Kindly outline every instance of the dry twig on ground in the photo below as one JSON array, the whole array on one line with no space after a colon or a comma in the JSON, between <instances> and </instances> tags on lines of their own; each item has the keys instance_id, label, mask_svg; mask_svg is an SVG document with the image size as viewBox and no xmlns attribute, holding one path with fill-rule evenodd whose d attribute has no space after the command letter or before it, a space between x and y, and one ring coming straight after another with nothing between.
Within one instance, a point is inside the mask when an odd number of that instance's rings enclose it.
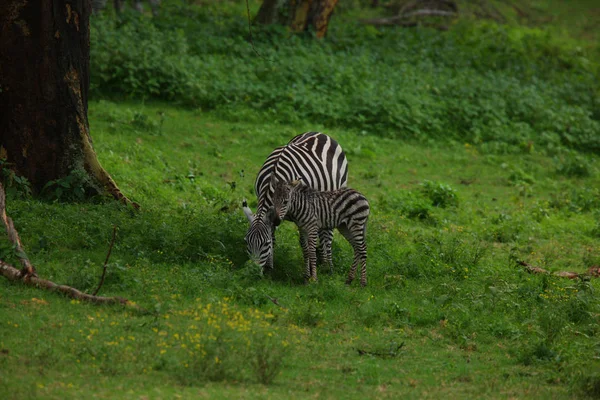
<instances>
[{"instance_id":1,"label":"dry twig on ground","mask_svg":"<svg viewBox=\"0 0 600 400\"><path fill-rule=\"evenodd\" d=\"M524 261L517 261L517 264L523 266L527 272L534 274L543 274L552 275L556 276L570 279L574 279L588 277L600 277L600 266L594 266L590 267L586 273L579 273L566 271L552 272L542 268L534 266Z\"/></svg>"},{"instance_id":2,"label":"dry twig on ground","mask_svg":"<svg viewBox=\"0 0 600 400\"><path fill-rule=\"evenodd\" d=\"M32 286L51 291L56 291L64 294L74 299L100 304L120 304L142 310L139 306L125 298L119 297L105 297L92 295L84 293L79 290L69 286L57 284L51 281L39 278L34 267L30 262L25 253L17 231L11 219L6 213L6 200L4 188L0 182L0 218L7 234L9 238L14 245L24 269L20 270L0 259L0 274L9 280L15 282L21 282L27 285ZM110 255L111 245L107 259Z\"/></svg>"}]
</instances>

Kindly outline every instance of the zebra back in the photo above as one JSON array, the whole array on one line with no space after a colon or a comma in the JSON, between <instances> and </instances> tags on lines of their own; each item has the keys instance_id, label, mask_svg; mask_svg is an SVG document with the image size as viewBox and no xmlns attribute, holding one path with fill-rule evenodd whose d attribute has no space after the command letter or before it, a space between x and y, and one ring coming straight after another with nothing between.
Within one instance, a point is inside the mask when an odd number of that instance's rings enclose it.
<instances>
[{"instance_id":1,"label":"zebra back","mask_svg":"<svg viewBox=\"0 0 600 400\"><path fill-rule=\"evenodd\" d=\"M301 178L303 183L312 188L319 191L329 191L347 186L348 169L346 156L340 145L333 139L325 134L318 132L306 132L295 137L286 145L275 149L269 156L259 171L255 184L255 192L258 198L258 205L256 216L262 216L273 204L273 189L272 182L273 178L286 182Z\"/></svg>"},{"instance_id":2,"label":"zebra back","mask_svg":"<svg viewBox=\"0 0 600 400\"><path fill-rule=\"evenodd\" d=\"M286 217L300 225L314 223L320 228L333 229L343 225L351 228L357 225L363 229L370 213L369 202L363 194L354 189L345 187L332 191L320 192L302 184L289 184L277 183L274 196L275 208L279 213L278 218L282 219Z\"/></svg>"}]
</instances>

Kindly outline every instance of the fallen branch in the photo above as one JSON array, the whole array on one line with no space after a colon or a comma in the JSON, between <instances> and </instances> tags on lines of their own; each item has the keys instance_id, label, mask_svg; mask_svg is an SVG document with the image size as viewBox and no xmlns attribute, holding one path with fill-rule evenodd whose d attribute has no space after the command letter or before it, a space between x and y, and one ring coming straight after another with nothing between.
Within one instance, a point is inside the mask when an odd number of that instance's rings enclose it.
<instances>
[{"instance_id":1,"label":"fallen branch","mask_svg":"<svg viewBox=\"0 0 600 400\"><path fill-rule=\"evenodd\" d=\"M451 0L436 0L438 1L428 2L427 6L432 7L438 7L434 9L440 9L445 8L458 13L458 7L455 1ZM413 1L410 1L403 5L400 9L398 13L403 14L407 13L409 10L417 8L422 7L424 2L421 0L417 0Z\"/></svg>"},{"instance_id":2,"label":"fallen branch","mask_svg":"<svg viewBox=\"0 0 600 400\"><path fill-rule=\"evenodd\" d=\"M587 277L600 277L600 266L594 266L590 267L586 273L579 273L566 271L552 272L539 267L534 266L524 261L517 261L518 265L524 266L526 271L533 274L544 274L571 279L575 279Z\"/></svg>"},{"instance_id":3,"label":"fallen branch","mask_svg":"<svg viewBox=\"0 0 600 400\"><path fill-rule=\"evenodd\" d=\"M6 215L5 190L0 182L0 218L11 241L15 246L24 269L20 270L0 259L0 274L10 281L23 283L30 286L34 286L39 288L62 293L74 299L99 304L119 304L131 307L141 311L145 311L133 302L125 298L117 297L104 297L92 295L84 293L79 290L69 286L63 285L59 285L51 281L39 278L24 251L18 234L11 219Z\"/></svg>"},{"instance_id":4,"label":"fallen branch","mask_svg":"<svg viewBox=\"0 0 600 400\"><path fill-rule=\"evenodd\" d=\"M403 15L396 15L398 16L384 18L366 19L360 20L361 23L379 26L384 26L395 25L404 27L408 27L427 26L435 28L442 30L447 30L448 26L444 25L440 25L430 24L423 22L418 23L413 21L407 21L407 17Z\"/></svg>"},{"instance_id":5,"label":"fallen branch","mask_svg":"<svg viewBox=\"0 0 600 400\"><path fill-rule=\"evenodd\" d=\"M267 298L274 304L281 308L285 308L284 307L280 305L277 298L272 297L265 293L264 293Z\"/></svg>"},{"instance_id":6,"label":"fallen branch","mask_svg":"<svg viewBox=\"0 0 600 400\"><path fill-rule=\"evenodd\" d=\"M107 269L107 264L109 260L113 246L115 241L117 228L115 224L113 227L113 232L112 237L106 258L104 263L103 270L99 284L95 291L93 293L94 296L96 296L102 286L104 282Z\"/></svg>"},{"instance_id":7,"label":"fallen branch","mask_svg":"<svg viewBox=\"0 0 600 400\"><path fill-rule=\"evenodd\" d=\"M430 9L423 9L415 11L406 13L401 15L401 17L406 18L408 18L416 16L434 16L453 17L457 15L456 12Z\"/></svg>"},{"instance_id":8,"label":"fallen branch","mask_svg":"<svg viewBox=\"0 0 600 400\"><path fill-rule=\"evenodd\" d=\"M51 291L57 291L77 300L81 300L99 304L121 304L140 309L135 303L131 302L127 299L119 297L106 297L96 296L84 293L72 287L64 285L59 285L51 281L34 276L22 277L21 272L13 266L0 259L0 274L11 281L20 281L29 286L33 286Z\"/></svg>"},{"instance_id":9,"label":"fallen branch","mask_svg":"<svg viewBox=\"0 0 600 400\"><path fill-rule=\"evenodd\" d=\"M400 20L405 19L400 15L396 15L398 16L383 18L368 19L364 19L360 20L360 22L365 24L380 25L388 25L401 24Z\"/></svg>"}]
</instances>

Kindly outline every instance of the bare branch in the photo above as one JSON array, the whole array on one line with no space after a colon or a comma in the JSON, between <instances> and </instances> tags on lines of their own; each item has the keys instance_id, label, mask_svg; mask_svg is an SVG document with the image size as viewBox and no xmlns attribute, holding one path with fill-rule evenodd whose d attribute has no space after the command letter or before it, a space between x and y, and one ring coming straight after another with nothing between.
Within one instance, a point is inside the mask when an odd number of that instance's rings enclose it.
<instances>
[{"instance_id":1,"label":"bare branch","mask_svg":"<svg viewBox=\"0 0 600 400\"><path fill-rule=\"evenodd\" d=\"M409 19L416 16L444 16L448 17L458 15L454 12L445 11L439 10L428 10L425 9L421 10L416 11L398 15L392 17L369 19L364 19L359 21L366 24L379 25L398 25L410 27L417 25L413 22L406 22L405 20Z\"/></svg>"},{"instance_id":2,"label":"bare branch","mask_svg":"<svg viewBox=\"0 0 600 400\"><path fill-rule=\"evenodd\" d=\"M0 216L6 232L10 240L14 245L18 255L20 262L23 267L20 274L27 277L32 276L37 276L35 269L31 264L23 249L19 235L15 228L12 220L6 213L6 201L4 188L0 182Z\"/></svg>"},{"instance_id":3,"label":"bare branch","mask_svg":"<svg viewBox=\"0 0 600 400\"><path fill-rule=\"evenodd\" d=\"M262 58L267 59L259 53L255 47L253 39L252 31L251 26L251 19L249 5L248 0L246 0L247 17L248 21L249 38L252 48L256 55Z\"/></svg>"},{"instance_id":4,"label":"bare branch","mask_svg":"<svg viewBox=\"0 0 600 400\"><path fill-rule=\"evenodd\" d=\"M102 286L104 282L107 269L107 263L108 263L115 240L116 236L117 226L113 224L113 232L112 237L106 258L104 263L103 270L99 284L95 291L93 293L94 296L96 296Z\"/></svg>"},{"instance_id":5,"label":"bare branch","mask_svg":"<svg viewBox=\"0 0 600 400\"><path fill-rule=\"evenodd\" d=\"M456 13L454 12L440 10L430 9L423 9L412 12L407 13L400 16L403 18L408 18L416 16L442 16L447 17L452 16L456 16Z\"/></svg>"},{"instance_id":6,"label":"bare branch","mask_svg":"<svg viewBox=\"0 0 600 400\"><path fill-rule=\"evenodd\" d=\"M363 19L359 21L362 23L376 25L389 25L400 24L400 22L403 18L404 17L400 15L396 15L398 16L383 18L367 19Z\"/></svg>"},{"instance_id":7,"label":"bare branch","mask_svg":"<svg viewBox=\"0 0 600 400\"><path fill-rule=\"evenodd\" d=\"M120 304L132 307L136 309L142 310L139 306L125 298L117 297L106 297L96 296L84 293L72 287L64 285L59 285L51 281L39 278L36 276L22 277L21 272L13 266L0 259L0 274L11 281L20 281L27 285L32 286L51 291L56 291L64 294L74 299L99 304Z\"/></svg>"},{"instance_id":8,"label":"bare branch","mask_svg":"<svg viewBox=\"0 0 600 400\"><path fill-rule=\"evenodd\" d=\"M272 297L265 293L264 293L267 298L274 304L281 308L285 308L284 307L280 305L277 298Z\"/></svg>"}]
</instances>

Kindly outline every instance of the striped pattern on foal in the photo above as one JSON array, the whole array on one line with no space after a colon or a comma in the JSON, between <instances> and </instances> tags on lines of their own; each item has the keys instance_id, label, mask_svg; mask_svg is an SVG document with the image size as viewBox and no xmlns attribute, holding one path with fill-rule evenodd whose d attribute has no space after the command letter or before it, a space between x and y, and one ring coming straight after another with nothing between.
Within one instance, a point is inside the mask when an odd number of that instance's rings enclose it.
<instances>
[{"instance_id":1,"label":"striped pattern on foal","mask_svg":"<svg viewBox=\"0 0 600 400\"><path fill-rule=\"evenodd\" d=\"M259 171L255 184L255 192L258 198L258 204L256 214L252 214L245 201L243 205L244 211L250 222L250 226L245 238L247 245L248 252L261 266L271 268L273 264L273 251L275 243L275 227L272 217L269 213L273 205L273 179L289 182L299 178L307 185L319 191L330 191L347 185L348 169L347 160L344 152L340 145L333 139L325 134L318 132L307 132L293 138L287 145L276 148L268 157ZM319 243L324 261L332 268L331 254L332 230L325 229L319 232Z\"/></svg>"},{"instance_id":2,"label":"striped pattern on foal","mask_svg":"<svg viewBox=\"0 0 600 400\"><path fill-rule=\"evenodd\" d=\"M360 264L361 276L361 286L367 286L366 265L367 253L365 237L366 233L366 227L370 211L369 203L365 196L353 189L347 188L324 192L319 192L297 181L290 183L279 181L274 183L275 188L273 198L274 203L272 215L276 223L280 220L285 219L295 222L299 229L301 245L305 261L305 280L317 280L316 263L316 242L319 230L337 228L353 247L354 253L354 259L346 281L348 285L354 280L357 268Z\"/></svg>"}]
</instances>

